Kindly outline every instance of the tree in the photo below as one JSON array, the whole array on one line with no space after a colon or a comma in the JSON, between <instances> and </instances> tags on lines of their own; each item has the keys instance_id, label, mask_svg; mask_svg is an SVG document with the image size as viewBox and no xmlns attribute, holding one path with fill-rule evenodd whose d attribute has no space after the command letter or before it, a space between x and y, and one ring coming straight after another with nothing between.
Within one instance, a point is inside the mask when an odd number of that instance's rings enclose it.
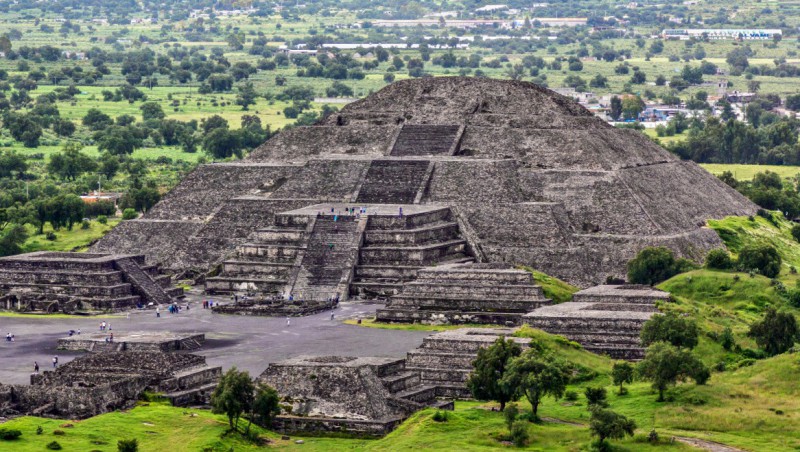
<instances>
[{"instance_id":1,"label":"tree","mask_svg":"<svg viewBox=\"0 0 800 452\"><path fill-rule=\"evenodd\" d=\"M712 269L726 270L733 267L733 262L727 250L720 248L709 250L706 259L705 264L707 268Z\"/></svg>"},{"instance_id":2,"label":"tree","mask_svg":"<svg viewBox=\"0 0 800 452\"><path fill-rule=\"evenodd\" d=\"M28 169L28 165L24 156L13 151L0 151L0 178L8 178L15 175L18 178L22 178L27 170Z\"/></svg>"},{"instance_id":3,"label":"tree","mask_svg":"<svg viewBox=\"0 0 800 452\"><path fill-rule=\"evenodd\" d=\"M639 70L635 70L633 74L630 81L633 84L644 84L646 81L646 75L643 71Z\"/></svg>"},{"instance_id":4,"label":"tree","mask_svg":"<svg viewBox=\"0 0 800 452\"><path fill-rule=\"evenodd\" d=\"M534 419L538 418L538 407L542 399L548 395L558 399L562 396L569 381L571 368L568 364L540 348L534 347L512 360L505 375L501 379L501 384L507 393L515 390L523 394L532 406L532 415Z\"/></svg>"},{"instance_id":5,"label":"tree","mask_svg":"<svg viewBox=\"0 0 800 452\"><path fill-rule=\"evenodd\" d=\"M622 100L622 114L625 119L637 119L640 113L644 110L645 106L644 101L638 96L627 95Z\"/></svg>"},{"instance_id":6,"label":"tree","mask_svg":"<svg viewBox=\"0 0 800 452\"><path fill-rule=\"evenodd\" d=\"M779 312L773 307L768 307L763 319L752 324L748 332L748 336L752 337L760 347L772 356L783 353L790 349L798 337L798 328L796 320L793 314L786 312Z\"/></svg>"},{"instance_id":7,"label":"tree","mask_svg":"<svg viewBox=\"0 0 800 452\"><path fill-rule=\"evenodd\" d=\"M242 110L248 110L248 105L255 105L256 99L258 96L253 86L252 82L247 82L238 88L239 91L235 101L236 104L242 106Z\"/></svg>"},{"instance_id":8,"label":"tree","mask_svg":"<svg viewBox=\"0 0 800 452\"><path fill-rule=\"evenodd\" d=\"M644 324L640 333L641 342L645 347L660 341L667 342L679 348L693 349L698 344L698 328L696 323L692 320L677 316L676 314L670 312L666 314L656 314Z\"/></svg>"},{"instance_id":9,"label":"tree","mask_svg":"<svg viewBox=\"0 0 800 452\"><path fill-rule=\"evenodd\" d=\"M126 210L126 209L131 208L144 213L157 203L160 199L160 194L156 188L152 187L142 187L138 188L133 188L120 199L119 204L120 209Z\"/></svg>"},{"instance_id":10,"label":"tree","mask_svg":"<svg viewBox=\"0 0 800 452\"><path fill-rule=\"evenodd\" d=\"M215 128L206 134L203 139L202 144L204 151L215 158L222 159L230 157L234 155L241 156L241 147L238 135L226 128Z\"/></svg>"},{"instance_id":11,"label":"tree","mask_svg":"<svg viewBox=\"0 0 800 452\"><path fill-rule=\"evenodd\" d=\"M627 436L633 436L636 426L634 421L611 410L599 408L594 408L591 413L590 424L590 429L593 435L598 437L598 442L599 450L605 450L606 447L604 443L606 439L621 439Z\"/></svg>"},{"instance_id":12,"label":"tree","mask_svg":"<svg viewBox=\"0 0 800 452\"><path fill-rule=\"evenodd\" d=\"M618 361L620 362L615 362L612 368L612 374L613 384L619 386L619 394L621 395L627 392L623 386L623 384L628 383L628 384L632 383L634 375L634 368L628 361Z\"/></svg>"},{"instance_id":13,"label":"tree","mask_svg":"<svg viewBox=\"0 0 800 452\"><path fill-rule=\"evenodd\" d=\"M24 226L20 224L14 224L10 227L4 228L6 230L0 231L0 257L14 255L22 253L21 245L24 243L28 236L28 235Z\"/></svg>"},{"instance_id":14,"label":"tree","mask_svg":"<svg viewBox=\"0 0 800 452\"><path fill-rule=\"evenodd\" d=\"M639 252L635 258L628 262L627 267L627 271L628 279L631 283L652 285L666 280L677 274L687 270L692 266L690 262L683 259L676 260L671 250L664 247L646 247Z\"/></svg>"},{"instance_id":15,"label":"tree","mask_svg":"<svg viewBox=\"0 0 800 452\"><path fill-rule=\"evenodd\" d=\"M247 371L240 371L234 366L224 373L220 380L211 397L212 411L217 414L225 414L229 421L229 428L234 432L237 428L238 422L242 414L252 411L254 400L254 385Z\"/></svg>"},{"instance_id":16,"label":"tree","mask_svg":"<svg viewBox=\"0 0 800 452\"><path fill-rule=\"evenodd\" d=\"M800 111L800 94L795 94L793 95L787 95L785 102L785 107L793 111Z\"/></svg>"},{"instance_id":17,"label":"tree","mask_svg":"<svg viewBox=\"0 0 800 452\"><path fill-rule=\"evenodd\" d=\"M585 387L585 396L587 400L587 403L590 408L595 407L608 407L607 398L607 393L605 388L601 387Z\"/></svg>"},{"instance_id":18,"label":"tree","mask_svg":"<svg viewBox=\"0 0 800 452\"><path fill-rule=\"evenodd\" d=\"M763 275L769 278L774 278L779 274L782 262L781 257L775 248L769 245L764 244L746 245L740 252L738 261L740 268L745 271L756 270Z\"/></svg>"},{"instance_id":19,"label":"tree","mask_svg":"<svg viewBox=\"0 0 800 452\"><path fill-rule=\"evenodd\" d=\"M69 142L62 148L62 152L58 153L52 154L46 167L48 172L56 175L64 180L73 181L82 174L94 171L97 167L94 159L81 152L82 145L73 142Z\"/></svg>"},{"instance_id":20,"label":"tree","mask_svg":"<svg viewBox=\"0 0 800 452\"><path fill-rule=\"evenodd\" d=\"M509 430L510 431L519 414L519 409L517 403L513 403L506 406L503 410L504 419Z\"/></svg>"},{"instance_id":21,"label":"tree","mask_svg":"<svg viewBox=\"0 0 800 452\"><path fill-rule=\"evenodd\" d=\"M97 131L101 130L113 124L113 120L110 116L95 108L92 108L87 111L87 113L82 119L82 124L90 129L90 130Z\"/></svg>"},{"instance_id":22,"label":"tree","mask_svg":"<svg viewBox=\"0 0 800 452\"><path fill-rule=\"evenodd\" d=\"M280 414L279 399L279 395L275 389L263 383L259 383L256 387L256 393L254 398L250 420L255 422L259 425L266 427L270 427L275 417ZM249 423L248 430L249 432Z\"/></svg>"},{"instance_id":23,"label":"tree","mask_svg":"<svg viewBox=\"0 0 800 452\"><path fill-rule=\"evenodd\" d=\"M501 382L506 373L511 360L521 355L521 347L512 339L507 339L501 336L488 348L480 348L476 358L472 363L474 368L466 383L473 397L478 400L490 400L499 402L501 411L505 409L506 403L514 399L517 393L516 387L504 386Z\"/></svg>"},{"instance_id":24,"label":"tree","mask_svg":"<svg viewBox=\"0 0 800 452\"><path fill-rule=\"evenodd\" d=\"M142 115L144 121L153 120L160 120L165 118L165 114L162 109L161 105L155 102L146 102L140 106L140 108Z\"/></svg>"},{"instance_id":25,"label":"tree","mask_svg":"<svg viewBox=\"0 0 800 452\"><path fill-rule=\"evenodd\" d=\"M797 241L800 242L800 224L795 224L792 226L791 233L792 237ZM3 166L1 165L0 165L1 168Z\"/></svg>"},{"instance_id":26,"label":"tree","mask_svg":"<svg viewBox=\"0 0 800 452\"><path fill-rule=\"evenodd\" d=\"M622 103L621 99L617 96L613 96L610 101L610 108L609 115L612 120L618 120L622 115Z\"/></svg>"},{"instance_id":27,"label":"tree","mask_svg":"<svg viewBox=\"0 0 800 452\"><path fill-rule=\"evenodd\" d=\"M132 154L134 150L142 145L142 140L139 130L132 126L124 126L112 125L94 135L99 151L107 151L111 154L118 155Z\"/></svg>"},{"instance_id":28,"label":"tree","mask_svg":"<svg viewBox=\"0 0 800 452\"><path fill-rule=\"evenodd\" d=\"M638 372L643 379L651 381L653 389L659 392L658 401L664 402L664 393L668 387L674 385L678 382L687 378L692 378L698 384L704 384L710 376L708 369L687 350L680 349L666 342L656 342L648 347L644 359L638 365Z\"/></svg>"}]
</instances>

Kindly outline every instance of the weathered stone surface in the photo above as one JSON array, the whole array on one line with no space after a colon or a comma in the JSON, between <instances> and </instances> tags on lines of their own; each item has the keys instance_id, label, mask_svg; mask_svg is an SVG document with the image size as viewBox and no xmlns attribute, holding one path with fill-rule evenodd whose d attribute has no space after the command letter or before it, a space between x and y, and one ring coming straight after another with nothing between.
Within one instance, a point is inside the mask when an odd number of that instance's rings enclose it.
<instances>
[{"instance_id":1,"label":"weathered stone surface","mask_svg":"<svg viewBox=\"0 0 800 452\"><path fill-rule=\"evenodd\" d=\"M525 264L584 287L603 282L608 275L623 276L624 266L643 246L667 246L683 257L698 258L721 243L715 233L702 227L707 219L755 213L756 206L692 162L682 162L637 132L613 128L571 100L530 83L479 78L439 77L400 81L346 107L315 126L291 128L272 138L240 163L201 166L142 219L123 223L92 248L97 251L145 254L150 262L161 262L171 270L203 272L226 260L258 230L273 226L277 213L321 203L392 202L410 205L434 205L447 208L465 241L464 256L480 261ZM414 277L414 268L430 264L431 255L417 262L402 263L387 251L378 259L366 249L387 238L377 234L366 237L377 240L360 252L359 261L352 290L365 295L394 294L401 283ZM448 233L443 229L396 235L398 243L410 243ZM363 284L358 277L393 273L383 267L399 267L393 276Z\"/></svg>"},{"instance_id":2,"label":"weathered stone surface","mask_svg":"<svg viewBox=\"0 0 800 452\"><path fill-rule=\"evenodd\" d=\"M107 342L110 333L89 333L77 334L59 339L58 344L58 349L65 350L97 352L114 351L134 351L165 352L194 350L202 347L205 341L205 334L187 334L160 332L115 332L113 342Z\"/></svg>"}]
</instances>

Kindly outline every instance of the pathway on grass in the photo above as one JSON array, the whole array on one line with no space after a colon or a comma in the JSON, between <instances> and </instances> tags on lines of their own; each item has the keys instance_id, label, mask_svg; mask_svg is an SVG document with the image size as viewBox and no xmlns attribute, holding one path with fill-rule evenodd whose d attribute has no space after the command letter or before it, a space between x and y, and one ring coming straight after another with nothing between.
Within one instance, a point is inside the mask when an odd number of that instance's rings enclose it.
<instances>
[{"instance_id":1,"label":"pathway on grass","mask_svg":"<svg viewBox=\"0 0 800 452\"><path fill-rule=\"evenodd\" d=\"M688 437L674 436L673 434L672 438L676 441L710 452L746 452L742 449L740 449L720 443L712 441ZM585 424L548 417L542 417L542 420L549 422L574 426L589 427Z\"/></svg>"}]
</instances>

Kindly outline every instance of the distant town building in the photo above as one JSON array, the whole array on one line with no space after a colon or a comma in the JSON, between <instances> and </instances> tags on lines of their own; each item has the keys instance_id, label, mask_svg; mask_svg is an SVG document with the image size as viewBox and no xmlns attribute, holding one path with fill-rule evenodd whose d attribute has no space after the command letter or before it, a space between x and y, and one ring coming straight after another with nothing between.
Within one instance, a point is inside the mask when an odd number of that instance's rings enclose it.
<instances>
[{"instance_id":1,"label":"distant town building","mask_svg":"<svg viewBox=\"0 0 800 452\"><path fill-rule=\"evenodd\" d=\"M523 20L507 19L458 19L454 20L446 20L445 26L453 28L473 28L481 26L498 26L502 28L513 28L524 22ZM376 20L372 22L374 27L410 27L425 26L437 27L441 25L439 19L426 19L399 20ZM553 27L583 26L587 24L588 19L576 17L568 18L537 18L532 21Z\"/></svg>"},{"instance_id":2,"label":"distant town building","mask_svg":"<svg viewBox=\"0 0 800 452\"><path fill-rule=\"evenodd\" d=\"M692 38L699 39L707 38L713 40L724 40L728 39L749 40L765 40L772 39L773 37L782 35L782 30L778 29L699 29L664 29L661 34L661 38L668 39L687 40Z\"/></svg>"}]
</instances>

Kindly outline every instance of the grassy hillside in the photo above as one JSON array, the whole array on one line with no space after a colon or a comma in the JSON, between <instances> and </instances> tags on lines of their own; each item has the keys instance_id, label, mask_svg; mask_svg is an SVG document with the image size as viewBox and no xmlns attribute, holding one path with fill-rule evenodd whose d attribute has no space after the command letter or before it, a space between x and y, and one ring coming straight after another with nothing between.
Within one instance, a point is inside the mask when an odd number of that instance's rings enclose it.
<instances>
[{"instance_id":1,"label":"grassy hillside","mask_svg":"<svg viewBox=\"0 0 800 452\"><path fill-rule=\"evenodd\" d=\"M757 165L735 164L701 164L701 166L713 175L719 175L726 171L730 171L737 180L744 181L752 180L755 174L767 171L771 171L780 175L781 179L792 178L800 173L800 167L796 166L782 165ZM663 143L664 138L661 138Z\"/></svg>"},{"instance_id":2,"label":"grassy hillside","mask_svg":"<svg viewBox=\"0 0 800 452\"><path fill-rule=\"evenodd\" d=\"M541 272L537 271L530 267L522 266L520 268L531 273L536 283L542 287L545 296L558 303L572 300L572 295L580 289L561 280Z\"/></svg>"}]
</instances>

